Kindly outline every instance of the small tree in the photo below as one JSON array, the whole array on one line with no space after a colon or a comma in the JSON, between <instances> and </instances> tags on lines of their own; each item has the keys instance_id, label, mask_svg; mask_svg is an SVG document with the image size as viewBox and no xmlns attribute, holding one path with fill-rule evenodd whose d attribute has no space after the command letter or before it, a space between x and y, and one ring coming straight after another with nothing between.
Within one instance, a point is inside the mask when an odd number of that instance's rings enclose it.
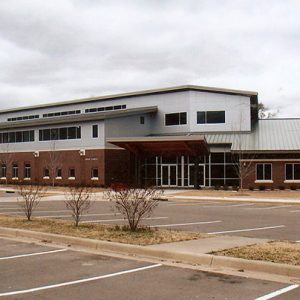
<instances>
[{"instance_id":1,"label":"small tree","mask_svg":"<svg viewBox=\"0 0 300 300\"><path fill-rule=\"evenodd\" d=\"M28 221L31 221L31 218L33 213L35 209L39 204L42 197L45 195L46 191L46 187L41 185L35 184L37 185L31 184L27 185L18 185L17 188L18 192L21 197L17 199L18 203L18 204L23 212L24 212L26 216Z\"/></svg>"},{"instance_id":2,"label":"small tree","mask_svg":"<svg viewBox=\"0 0 300 300\"><path fill-rule=\"evenodd\" d=\"M87 212L93 203L93 190L91 187L87 187L79 185L74 185L69 187L67 192L65 194L65 200L66 198L65 204L67 209L71 210L72 216L75 222L75 226L78 227L80 221L83 214L83 213Z\"/></svg>"},{"instance_id":3,"label":"small tree","mask_svg":"<svg viewBox=\"0 0 300 300\"><path fill-rule=\"evenodd\" d=\"M110 190L105 193L105 198L106 198L115 203L115 209L120 213L121 213L125 220L127 220L130 230L134 232L137 230L142 219L142 218L149 217L153 214L154 209L158 206L158 201L159 197L163 194L163 190L152 187L140 188L133 188L135 187L128 188L124 187L116 190Z\"/></svg>"},{"instance_id":4,"label":"small tree","mask_svg":"<svg viewBox=\"0 0 300 300\"><path fill-rule=\"evenodd\" d=\"M57 141L53 140L50 145L50 149L49 153L47 166L49 170L49 174L51 179L52 179L52 185L54 188L55 184L56 174L58 169L61 168L62 164L62 159L61 154L60 152L56 150L56 142Z\"/></svg>"}]
</instances>

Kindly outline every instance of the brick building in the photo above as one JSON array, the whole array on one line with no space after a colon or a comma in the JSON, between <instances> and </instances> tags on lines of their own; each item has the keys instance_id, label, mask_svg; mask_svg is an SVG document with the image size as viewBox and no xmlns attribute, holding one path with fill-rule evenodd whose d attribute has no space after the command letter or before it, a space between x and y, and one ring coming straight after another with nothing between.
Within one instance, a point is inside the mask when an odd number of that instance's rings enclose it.
<instances>
[{"instance_id":1,"label":"brick building","mask_svg":"<svg viewBox=\"0 0 300 300\"><path fill-rule=\"evenodd\" d=\"M271 187L280 188L300 185L300 119L274 119L262 120L258 119L258 98L256 92L196 86L187 85L168 88L150 90L97 97L24 107L0 111L0 182L40 182L59 185L66 185L74 182L89 185L107 186L114 182L122 182L154 185L168 187L201 187L242 185L243 188Z\"/></svg>"}]
</instances>

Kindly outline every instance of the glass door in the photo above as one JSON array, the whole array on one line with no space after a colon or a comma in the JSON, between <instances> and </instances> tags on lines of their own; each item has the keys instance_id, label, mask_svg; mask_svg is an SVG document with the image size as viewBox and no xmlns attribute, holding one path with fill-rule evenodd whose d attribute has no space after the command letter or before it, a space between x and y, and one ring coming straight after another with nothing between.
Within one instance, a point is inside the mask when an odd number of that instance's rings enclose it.
<instances>
[{"instance_id":1,"label":"glass door","mask_svg":"<svg viewBox=\"0 0 300 300\"><path fill-rule=\"evenodd\" d=\"M177 165L175 164L162 164L161 167L161 180L162 186L169 187L173 187L177 186Z\"/></svg>"},{"instance_id":2,"label":"glass door","mask_svg":"<svg viewBox=\"0 0 300 300\"><path fill-rule=\"evenodd\" d=\"M198 172L198 176L199 184L202 188L203 187L205 186L205 165L203 164L199 164ZM194 187L194 171L195 165L190 163L188 171L189 185L190 187Z\"/></svg>"}]
</instances>

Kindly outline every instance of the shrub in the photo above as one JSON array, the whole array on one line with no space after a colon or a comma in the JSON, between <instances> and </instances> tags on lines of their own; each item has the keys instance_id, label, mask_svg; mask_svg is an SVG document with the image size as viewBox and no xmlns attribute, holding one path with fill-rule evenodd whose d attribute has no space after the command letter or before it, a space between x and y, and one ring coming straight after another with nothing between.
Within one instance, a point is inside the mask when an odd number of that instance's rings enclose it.
<instances>
[{"instance_id":1,"label":"shrub","mask_svg":"<svg viewBox=\"0 0 300 300\"><path fill-rule=\"evenodd\" d=\"M295 186L290 186L290 189L294 191L295 190L298 188Z\"/></svg>"},{"instance_id":2,"label":"shrub","mask_svg":"<svg viewBox=\"0 0 300 300\"><path fill-rule=\"evenodd\" d=\"M226 192L227 191L229 190L229 187L226 185L224 185L223 188Z\"/></svg>"},{"instance_id":3,"label":"shrub","mask_svg":"<svg viewBox=\"0 0 300 300\"><path fill-rule=\"evenodd\" d=\"M220 190L220 186L219 185L215 185L214 188L216 190Z\"/></svg>"},{"instance_id":4,"label":"shrub","mask_svg":"<svg viewBox=\"0 0 300 300\"><path fill-rule=\"evenodd\" d=\"M259 190L261 191L265 191L266 189L266 187L264 186L259 186Z\"/></svg>"},{"instance_id":5,"label":"shrub","mask_svg":"<svg viewBox=\"0 0 300 300\"><path fill-rule=\"evenodd\" d=\"M281 190L285 190L285 187L283 186L279 186L278 189Z\"/></svg>"},{"instance_id":6,"label":"shrub","mask_svg":"<svg viewBox=\"0 0 300 300\"><path fill-rule=\"evenodd\" d=\"M254 189L253 185L252 187L251 185L249 188L250 191L253 191Z\"/></svg>"}]
</instances>

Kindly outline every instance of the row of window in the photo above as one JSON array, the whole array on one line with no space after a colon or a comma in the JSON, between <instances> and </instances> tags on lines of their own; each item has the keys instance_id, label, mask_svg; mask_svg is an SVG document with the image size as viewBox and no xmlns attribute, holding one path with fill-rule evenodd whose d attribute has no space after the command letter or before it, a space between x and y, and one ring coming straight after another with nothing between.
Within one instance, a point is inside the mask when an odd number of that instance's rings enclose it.
<instances>
[{"instance_id":1,"label":"row of window","mask_svg":"<svg viewBox=\"0 0 300 300\"><path fill-rule=\"evenodd\" d=\"M225 123L225 111L198 111L197 114L197 124L218 124ZM177 112L179 113L175 113L165 114L165 125L168 126L179 125L183 125L187 124L187 112Z\"/></svg>"},{"instance_id":2,"label":"row of window","mask_svg":"<svg viewBox=\"0 0 300 300\"><path fill-rule=\"evenodd\" d=\"M77 127L73 126L73 127L54 128L48 129L43 129L39 130L39 141L59 140L76 139L80 139L81 137L81 128L82 127L78 126Z\"/></svg>"},{"instance_id":3,"label":"row of window","mask_svg":"<svg viewBox=\"0 0 300 300\"><path fill-rule=\"evenodd\" d=\"M24 131L6 132L0 133L0 144L5 143L14 143L29 142L33 142L34 140L34 130L26 130L28 131Z\"/></svg>"},{"instance_id":4,"label":"row of window","mask_svg":"<svg viewBox=\"0 0 300 300\"><path fill-rule=\"evenodd\" d=\"M74 110L70 111L66 111L51 113L43 114L43 118L47 118L51 117L62 116L73 115L82 113L81 112L81 110Z\"/></svg>"},{"instance_id":5,"label":"row of window","mask_svg":"<svg viewBox=\"0 0 300 300\"><path fill-rule=\"evenodd\" d=\"M98 112L109 111L113 110L126 109L126 105L117 105L115 106L111 106L101 107L85 109L85 113L91 113Z\"/></svg>"},{"instance_id":6,"label":"row of window","mask_svg":"<svg viewBox=\"0 0 300 300\"><path fill-rule=\"evenodd\" d=\"M256 165L256 180L272 180L272 164L270 163L262 163ZM285 180L300 180L300 164L296 163L289 163L285 164Z\"/></svg>"},{"instance_id":7,"label":"row of window","mask_svg":"<svg viewBox=\"0 0 300 300\"><path fill-rule=\"evenodd\" d=\"M124 105L109 106L93 108L85 109L85 113L101 112L106 111L117 110L122 109L126 109L126 105L122 104ZM62 116L72 115L81 114L81 110L73 110L69 111L65 111L48 113L43 114L43 118L55 117ZM25 116L16 117L8 118L7 120L8 122L15 121L19 121L37 119L41 117L38 115L27 115Z\"/></svg>"},{"instance_id":8,"label":"row of window","mask_svg":"<svg viewBox=\"0 0 300 300\"><path fill-rule=\"evenodd\" d=\"M10 122L12 121L27 120L38 119L39 117L39 115L28 115L27 116L23 116L17 117L9 118L6 120Z\"/></svg>"},{"instance_id":9,"label":"row of window","mask_svg":"<svg viewBox=\"0 0 300 300\"><path fill-rule=\"evenodd\" d=\"M24 179L31 179L31 165L29 164L25 164L24 167ZM12 165L12 178L19 178L19 167L16 163ZM7 176L7 168L6 164L2 164L0 170L0 177L2 178L6 178ZM99 168L92 168L91 171L91 179L98 179L99 174L98 169ZM75 168L69 168L68 171L68 178L76 179L76 172ZM58 179L62 179L62 169L58 167L55 171L55 178ZM50 172L49 168L44 168L43 171L43 178L46 179L50 179Z\"/></svg>"}]
</instances>

